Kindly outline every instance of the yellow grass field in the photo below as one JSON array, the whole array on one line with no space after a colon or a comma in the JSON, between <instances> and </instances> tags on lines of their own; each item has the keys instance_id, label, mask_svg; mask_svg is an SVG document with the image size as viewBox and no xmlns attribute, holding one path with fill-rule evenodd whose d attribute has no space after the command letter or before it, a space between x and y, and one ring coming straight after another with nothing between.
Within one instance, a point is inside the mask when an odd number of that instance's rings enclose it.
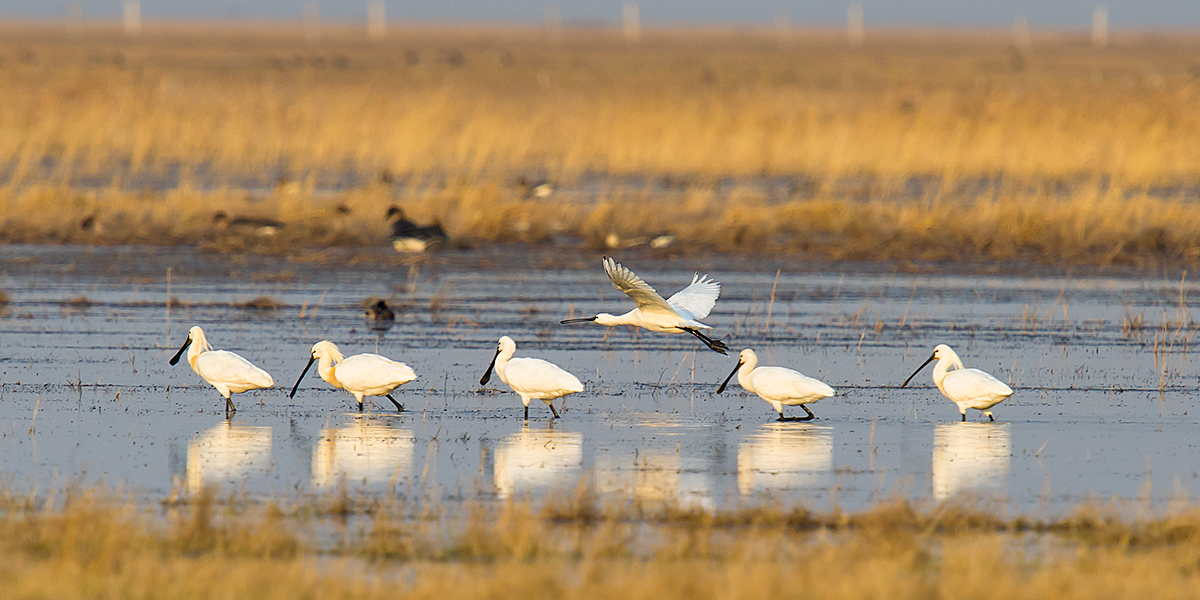
<instances>
[{"instance_id":1,"label":"yellow grass field","mask_svg":"<svg viewBox=\"0 0 1200 600\"><path fill-rule=\"evenodd\" d=\"M183 504L140 505L110 491L75 489L40 498L6 495L0 515L0 579L9 598L658 598L773 598L783 596L822 598L1191 598L1200 592L1200 514L1186 506L1157 515L1128 506L1086 506L1058 519L1041 521L1003 516L985 508L947 504L922 508L897 501L858 514L765 508L706 513L669 506L600 507L582 495L557 499L539 509L523 502L453 508L409 506L398 500L333 497L266 505L231 499L217 503L208 491Z\"/></svg>"},{"instance_id":2,"label":"yellow grass field","mask_svg":"<svg viewBox=\"0 0 1200 600\"><path fill-rule=\"evenodd\" d=\"M1118 34L1111 48L1095 49L1082 36L1046 33L1019 51L1006 35L984 32L880 32L854 48L833 32L798 32L795 43L782 45L766 32L750 30L650 31L641 45L627 45L612 30L571 28L559 44L535 29L401 28L372 43L356 28L328 28L314 41L292 26L152 26L131 40L114 29L0 24L0 217L6 241L106 243L200 243L220 238L210 219L215 210L276 218L292 224L285 241L251 245L278 250L293 242L354 245L383 243L382 211L397 201L421 219L438 218L458 240L540 242L565 234L602 246L611 233L624 240L671 233L680 241L675 251L782 252L836 259L1015 260L1062 264L1195 264L1200 258L1200 207L1195 186L1200 170L1200 35ZM531 198L517 180L546 178L566 190L596 176L659 183L604 185L592 193ZM356 185L331 191L320 184L329 174L354 173ZM249 190L234 174L278 179L278 185ZM747 184L764 178L795 180L778 193ZM168 189L141 189L134 183L159 176L172 182ZM338 203L358 209L342 220L326 218ZM91 215L99 227L82 231L78 223Z\"/></svg>"}]
</instances>

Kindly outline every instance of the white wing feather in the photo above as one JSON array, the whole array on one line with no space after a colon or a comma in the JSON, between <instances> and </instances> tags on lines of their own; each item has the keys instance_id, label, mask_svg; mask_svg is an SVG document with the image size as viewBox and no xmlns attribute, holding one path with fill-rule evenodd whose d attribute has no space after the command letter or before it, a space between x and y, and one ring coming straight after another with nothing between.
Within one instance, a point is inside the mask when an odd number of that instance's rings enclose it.
<instances>
[{"instance_id":1,"label":"white wing feather","mask_svg":"<svg viewBox=\"0 0 1200 600\"><path fill-rule=\"evenodd\" d=\"M819 399L834 396L835 390L823 382L793 370L781 367L758 367L751 373L751 380L754 392L769 401L778 401L786 405L815 402Z\"/></svg>"},{"instance_id":2,"label":"white wing feather","mask_svg":"<svg viewBox=\"0 0 1200 600\"><path fill-rule=\"evenodd\" d=\"M238 393L252 389L270 387L274 385L272 377L265 371L255 366L247 360L239 355L228 351L209 351L198 355L196 362L196 371L205 381L224 383L233 393Z\"/></svg>"},{"instance_id":3,"label":"white wing feather","mask_svg":"<svg viewBox=\"0 0 1200 600\"><path fill-rule=\"evenodd\" d=\"M604 264L606 273L615 287L633 299L639 309L645 312L660 312L675 313L675 308L670 304L652 287L631 271L618 263L610 257L605 257Z\"/></svg>"},{"instance_id":4,"label":"white wing feather","mask_svg":"<svg viewBox=\"0 0 1200 600\"><path fill-rule=\"evenodd\" d=\"M393 389L416 378L415 372L408 366L379 355L371 354L359 354L347 358L335 367L335 375L345 388L352 391L375 392L368 395L376 395L389 393Z\"/></svg>"},{"instance_id":5,"label":"white wing feather","mask_svg":"<svg viewBox=\"0 0 1200 600\"><path fill-rule=\"evenodd\" d=\"M986 372L972 368L952 371L944 377L942 384L946 394L951 400L958 402L976 402L983 401L993 403L1012 395L1013 391L1010 387Z\"/></svg>"},{"instance_id":6,"label":"white wing feather","mask_svg":"<svg viewBox=\"0 0 1200 600\"><path fill-rule=\"evenodd\" d=\"M667 303L675 309L683 318L697 321L708 316L720 294L720 284L712 280L706 275L702 276L697 273L693 278L691 284L667 299Z\"/></svg>"},{"instance_id":7,"label":"white wing feather","mask_svg":"<svg viewBox=\"0 0 1200 600\"><path fill-rule=\"evenodd\" d=\"M539 399L555 398L572 393L582 392L584 388L579 380L573 375L557 366L544 360L533 358L514 358L509 360L505 374L509 385L518 392L527 394L531 397Z\"/></svg>"}]
</instances>

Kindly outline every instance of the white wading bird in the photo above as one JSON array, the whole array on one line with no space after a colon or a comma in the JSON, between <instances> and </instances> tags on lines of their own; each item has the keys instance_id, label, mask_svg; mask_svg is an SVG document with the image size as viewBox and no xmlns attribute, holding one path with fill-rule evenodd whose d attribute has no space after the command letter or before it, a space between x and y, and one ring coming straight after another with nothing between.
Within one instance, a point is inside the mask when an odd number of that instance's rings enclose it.
<instances>
[{"instance_id":1,"label":"white wading bird","mask_svg":"<svg viewBox=\"0 0 1200 600\"><path fill-rule=\"evenodd\" d=\"M728 348L722 341L710 338L700 331L712 328L698 321L709 315L720 293L720 283L695 273L692 283L666 300L638 276L609 257L604 257L603 262L606 273L614 286L635 301L637 308L618 317L604 312L592 317L561 320L561 324L581 322L593 322L606 326L631 325L662 333L690 333L716 352L726 355Z\"/></svg>"},{"instance_id":2,"label":"white wading bird","mask_svg":"<svg viewBox=\"0 0 1200 600\"><path fill-rule=\"evenodd\" d=\"M359 412L362 412L364 396L382 396L387 398L394 404L398 411L403 412L403 406L390 394L395 388L416 378L416 374L409 366L375 354L361 354L344 357L335 344L326 339L317 343L312 347L309 361L289 394L289 398L294 398L299 385L315 361L319 360L318 371L321 378L333 386L350 392L357 399Z\"/></svg>"},{"instance_id":3,"label":"white wading bird","mask_svg":"<svg viewBox=\"0 0 1200 600\"><path fill-rule=\"evenodd\" d=\"M499 339L497 352L480 381L480 385L486 385L490 380L493 369L504 383L508 384L521 397L525 410L525 419L528 420L528 409L531 399L543 400L551 410L555 418L560 417L552 404L552 400L574 393L578 393L584 390L583 386L576 377L557 366L544 360L533 358L512 358L516 348L515 342L509 336L504 336Z\"/></svg>"},{"instance_id":4,"label":"white wading bird","mask_svg":"<svg viewBox=\"0 0 1200 600\"><path fill-rule=\"evenodd\" d=\"M805 405L835 395L835 390L823 382L787 368L766 366L758 367L758 357L752 349L744 349L739 356L739 361L735 368L717 390L717 394L721 394L735 374L741 387L759 396L772 405L779 414L779 421L811 421L815 416ZM807 413L807 417L784 418L783 413L783 405L792 406L799 406Z\"/></svg>"},{"instance_id":5,"label":"white wading bird","mask_svg":"<svg viewBox=\"0 0 1200 600\"><path fill-rule=\"evenodd\" d=\"M933 372L933 380L943 395L955 403L962 415L962 421L966 421L966 410L970 408L979 410L988 416L991 421L995 420L989 409L1013 394L1013 390L1007 385L986 372L972 368L965 368L959 356L947 345L941 344L936 347L933 353L900 387L904 388L927 364L938 359Z\"/></svg>"},{"instance_id":6,"label":"white wading bird","mask_svg":"<svg viewBox=\"0 0 1200 600\"><path fill-rule=\"evenodd\" d=\"M255 366L239 355L228 351L213 350L200 326L193 326L189 331L188 338L175 355L170 359L169 364L175 366L186 350L189 364L200 377L217 389L226 400L226 412L236 412L236 408L231 400L231 394L244 392L255 389L268 388L274 385L273 378L265 371Z\"/></svg>"}]
</instances>

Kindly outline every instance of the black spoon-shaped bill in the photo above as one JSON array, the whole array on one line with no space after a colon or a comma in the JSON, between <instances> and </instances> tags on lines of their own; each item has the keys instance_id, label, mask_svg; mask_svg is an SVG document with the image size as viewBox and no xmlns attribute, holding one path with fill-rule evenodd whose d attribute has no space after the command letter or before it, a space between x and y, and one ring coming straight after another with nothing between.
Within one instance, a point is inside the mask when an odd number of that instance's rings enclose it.
<instances>
[{"instance_id":1,"label":"black spoon-shaped bill","mask_svg":"<svg viewBox=\"0 0 1200 600\"><path fill-rule=\"evenodd\" d=\"M293 387L289 394L289 398L294 398L295 395L301 382L317 358L315 356L311 356L306 366L303 370Z\"/></svg>"},{"instance_id":2,"label":"black spoon-shaped bill","mask_svg":"<svg viewBox=\"0 0 1200 600\"><path fill-rule=\"evenodd\" d=\"M496 360L501 350L497 350L485 373L480 380L480 385L486 385L490 381L493 369L495 365Z\"/></svg>"},{"instance_id":3,"label":"black spoon-shaped bill","mask_svg":"<svg viewBox=\"0 0 1200 600\"><path fill-rule=\"evenodd\" d=\"M719 387L716 393L721 394L725 390L727 385L738 372L740 368L744 363L739 360L735 367L726 379L722 383Z\"/></svg>"},{"instance_id":4,"label":"black spoon-shaped bill","mask_svg":"<svg viewBox=\"0 0 1200 600\"><path fill-rule=\"evenodd\" d=\"M184 353L188 348L192 342L190 335L189 337L180 348L176 354L169 360L169 365L173 366L177 364Z\"/></svg>"},{"instance_id":5,"label":"black spoon-shaped bill","mask_svg":"<svg viewBox=\"0 0 1200 600\"><path fill-rule=\"evenodd\" d=\"M923 368L936 359L936 354L932 355L905 380L900 387L904 388Z\"/></svg>"},{"instance_id":6,"label":"black spoon-shaped bill","mask_svg":"<svg viewBox=\"0 0 1200 600\"><path fill-rule=\"evenodd\" d=\"M574 318L562 320L561 319L560 324L567 324L583 322L592 322L596 321L597 317L593 315L592 317L580 318Z\"/></svg>"}]
</instances>

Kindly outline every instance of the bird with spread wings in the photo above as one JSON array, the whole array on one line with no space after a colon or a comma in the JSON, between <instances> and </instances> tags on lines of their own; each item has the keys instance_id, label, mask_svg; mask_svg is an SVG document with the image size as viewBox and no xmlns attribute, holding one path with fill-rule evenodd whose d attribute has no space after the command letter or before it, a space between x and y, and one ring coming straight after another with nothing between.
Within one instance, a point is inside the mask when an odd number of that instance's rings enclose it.
<instances>
[{"instance_id":1,"label":"bird with spread wings","mask_svg":"<svg viewBox=\"0 0 1200 600\"><path fill-rule=\"evenodd\" d=\"M666 299L636 274L610 257L605 257L603 261L605 270L614 287L626 294L636 303L636 309L622 315L603 313L590 317L563 320L559 323L593 322L606 326L631 325L662 333L688 333L696 337L709 348L721 354L727 354L728 347L719 340L708 337L703 331L712 328L700 321L708 316L720 294L720 284L705 275L694 274L692 282L688 286Z\"/></svg>"}]
</instances>

